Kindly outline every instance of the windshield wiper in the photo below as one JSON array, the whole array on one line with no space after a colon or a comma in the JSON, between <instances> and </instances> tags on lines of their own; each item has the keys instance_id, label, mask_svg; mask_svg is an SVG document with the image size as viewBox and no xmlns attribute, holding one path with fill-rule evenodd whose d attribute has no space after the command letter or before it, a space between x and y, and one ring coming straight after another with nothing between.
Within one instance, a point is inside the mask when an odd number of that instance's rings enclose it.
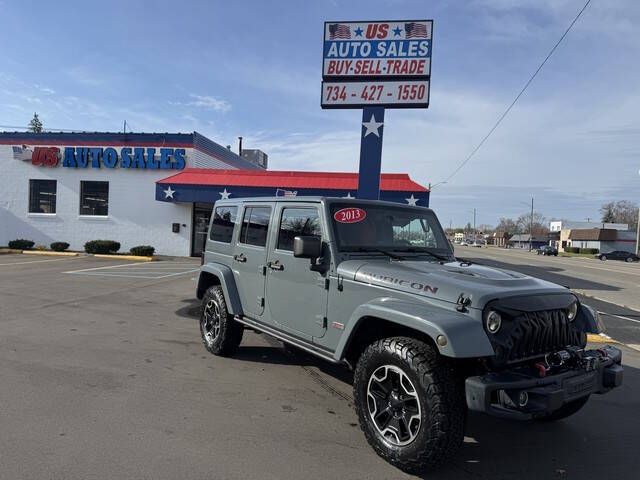
<instances>
[{"instance_id":1,"label":"windshield wiper","mask_svg":"<svg viewBox=\"0 0 640 480\"><path fill-rule=\"evenodd\" d=\"M431 256L441 261L446 262L451 261L451 257L443 255L436 253L429 249L420 248L420 249L413 247L408 247L401 250L406 252L426 254Z\"/></svg>"},{"instance_id":2,"label":"windshield wiper","mask_svg":"<svg viewBox=\"0 0 640 480\"><path fill-rule=\"evenodd\" d=\"M371 252L371 251L384 254L385 255L397 260L404 260L407 258L406 257L392 253L386 250L373 247L358 247L354 249L354 251L359 252Z\"/></svg>"}]
</instances>

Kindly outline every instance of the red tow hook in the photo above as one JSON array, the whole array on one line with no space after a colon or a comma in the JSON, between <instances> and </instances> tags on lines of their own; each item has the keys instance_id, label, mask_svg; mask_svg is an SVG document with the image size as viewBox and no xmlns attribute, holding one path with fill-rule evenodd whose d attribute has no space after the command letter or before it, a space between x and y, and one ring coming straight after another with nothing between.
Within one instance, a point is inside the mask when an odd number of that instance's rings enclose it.
<instances>
[{"instance_id":1,"label":"red tow hook","mask_svg":"<svg viewBox=\"0 0 640 480\"><path fill-rule=\"evenodd\" d=\"M541 362L540 362L533 365L537 368L540 379L541 378L547 377L546 376L548 370L546 366Z\"/></svg>"}]
</instances>

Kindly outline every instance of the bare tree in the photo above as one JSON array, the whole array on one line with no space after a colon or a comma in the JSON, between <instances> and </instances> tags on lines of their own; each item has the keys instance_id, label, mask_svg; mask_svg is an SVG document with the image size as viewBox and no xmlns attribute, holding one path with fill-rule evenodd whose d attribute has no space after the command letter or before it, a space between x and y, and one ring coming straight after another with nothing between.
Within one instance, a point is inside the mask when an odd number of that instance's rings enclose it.
<instances>
[{"instance_id":1,"label":"bare tree","mask_svg":"<svg viewBox=\"0 0 640 480\"><path fill-rule=\"evenodd\" d=\"M503 217L499 219L499 224L497 225L495 230L501 232L511 233L511 234L516 232L518 227L514 220L510 218Z\"/></svg>"},{"instance_id":2,"label":"bare tree","mask_svg":"<svg viewBox=\"0 0 640 480\"><path fill-rule=\"evenodd\" d=\"M630 229L634 231L637 227L638 217L638 205L632 201L624 200L619 201L604 203L600 210L602 217L602 222L607 223L621 223L628 224Z\"/></svg>"},{"instance_id":3,"label":"bare tree","mask_svg":"<svg viewBox=\"0 0 640 480\"><path fill-rule=\"evenodd\" d=\"M516 224L519 232L531 233L533 235L544 235L548 233L548 230L546 218L540 212L533 212L533 219L530 212L521 214L516 221Z\"/></svg>"}]
</instances>

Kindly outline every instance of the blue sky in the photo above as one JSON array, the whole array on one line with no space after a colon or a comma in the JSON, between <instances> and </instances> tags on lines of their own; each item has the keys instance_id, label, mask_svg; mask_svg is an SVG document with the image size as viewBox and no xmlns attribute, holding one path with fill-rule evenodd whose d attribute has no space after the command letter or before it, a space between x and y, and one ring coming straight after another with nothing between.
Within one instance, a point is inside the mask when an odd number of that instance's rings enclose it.
<instances>
[{"instance_id":1,"label":"blue sky","mask_svg":"<svg viewBox=\"0 0 640 480\"><path fill-rule=\"evenodd\" d=\"M512 99L585 2L581 0L359 1L118 1L109 2L0 0L0 125L25 125L36 110L48 127L84 130L118 131L125 119L134 131L199 131L222 144L236 144L237 135L245 136L245 146L261 148L269 154L271 169L357 170L360 111L322 111L319 106L323 21L328 20L434 18L434 33L431 102L429 110L393 110L386 113L383 171L406 172L422 184L441 182L465 158ZM444 224L462 225L471 219L474 206L478 209L478 223L495 224L500 216L516 216L525 211L532 195L544 216L579 220L596 217L603 201L625 199L640 201L640 38L640 2L594 0L565 41L499 129L464 169L448 183L433 188L432 203Z\"/></svg>"}]
</instances>

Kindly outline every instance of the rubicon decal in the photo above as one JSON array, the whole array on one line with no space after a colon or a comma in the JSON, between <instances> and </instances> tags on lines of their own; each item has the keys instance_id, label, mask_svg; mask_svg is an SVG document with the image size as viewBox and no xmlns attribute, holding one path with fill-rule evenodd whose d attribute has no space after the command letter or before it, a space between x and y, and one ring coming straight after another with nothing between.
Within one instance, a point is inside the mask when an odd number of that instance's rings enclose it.
<instances>
[{"instance_id":1,"label":"rubicon decal","mask_svg":"<svg viewBox=\"0 0 640 480\"><path fill-rule=\"evenodd\" d=\"M391 285L397 285L406 289L418 292L426 292L436 295L438 288L416 280L404 279L389 275L386 275L368 272L362 272L357 275L363 275L363 280L372 283L375 281Z\"/></svg>"}]
</instances>

